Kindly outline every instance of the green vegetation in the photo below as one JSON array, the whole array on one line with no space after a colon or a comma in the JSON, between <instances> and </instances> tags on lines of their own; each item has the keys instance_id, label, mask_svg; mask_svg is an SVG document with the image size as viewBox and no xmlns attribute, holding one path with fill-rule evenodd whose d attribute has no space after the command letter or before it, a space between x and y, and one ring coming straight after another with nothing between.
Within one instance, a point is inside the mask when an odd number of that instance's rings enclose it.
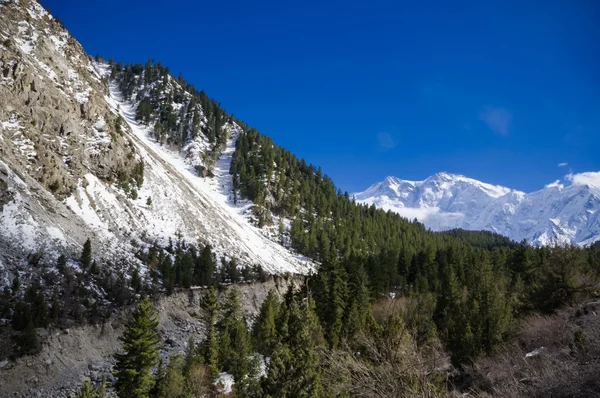
<instances>
[{"instance_id":1,"label":"green vegetation","mask_svg":"<svg viewBox=\"0 0 600 398\"><path fill-rule=\"evenodd\" d=\"M117 362L115 368L115 372L118 379L116 389L119 395L123 397L142 398L148 397L151 390L156 382L154 377L150 373L152 368L158 364L159 337L156 329L159 322L153 306L148 299L144 299L133 313L120 340L123 344L124 353L116 355Z\"/></svg>"},{"instance_id":2,"label":"green vegetation","mask_svg":"<svg viewBox=\"0 0 600 398\"><path fill-rule=\"evenodd\" d=\"M535 312L550 313L577 300L577 296L589 294L597 281L600 265L597 248L555 247L534 248L492 233L457 230L439 233L429 231L416 221L411 222L395 214L357 203L346 193L342 193L320 169L297 158L254 129L243 128L244 132L238 137L231 167L235 197L252 200L259 225L275 223L276 218L290 220L289 246L296 251L321 262L320 272L308 283L316 301L316 311L329 347L334 350L373 321L368 309L370 302L392 294L396 297L419 301L426 306L428 316L405 321L416 323L418 327L417 342L427 342L435 334L451 353L453 363L458 366L471 364L483 355L490 354L506 340L519 318Z\"/></svg>"},{"instance_id":3,"label":"green vegetation","mask_svg":"<svg viewBox=\"0 0 600 398\"><path fill-rule=\"evenodd\" d=\"M169 68L150 60L144 64L129 64L117 63L111 65L111 78L116 79L122 92L127 100L133 100L138 104L136 112L136 119L146 124L152 124L156 140L162 143L182 147L191 139L202 136L213 146L210 152L213 157L228 138L223 126L234 119L221 108L219 103L209 98L204 91L198 91L184 80L182 76L175 78L169 74Z\"/></svg>"}]
</instances>

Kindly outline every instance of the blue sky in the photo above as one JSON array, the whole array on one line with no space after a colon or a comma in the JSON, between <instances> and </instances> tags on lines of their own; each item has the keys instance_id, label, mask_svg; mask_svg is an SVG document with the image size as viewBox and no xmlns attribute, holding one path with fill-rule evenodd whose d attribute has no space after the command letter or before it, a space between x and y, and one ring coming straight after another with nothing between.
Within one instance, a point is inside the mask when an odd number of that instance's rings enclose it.
<instances>
[{"instance_id":1,"label":"blue sky","mask_svg":"<svg viewBox=\"0 0 600 398\"><path fill-rule=\"evenodd\" d=\"M158 60L222 103L225 108L300 157L321 167L343 189L354 193L391 174L404 179L422 179L438 171L447 171L526 191L536 190L570 172L600 171L600 2L594 0L568 1L403 2L353 1L252 2L244 1L118 1L84 2L72 0L42 0L91 54L100 53L125 62L145 62L149 57Z\"/></svg>"}]
</instances>

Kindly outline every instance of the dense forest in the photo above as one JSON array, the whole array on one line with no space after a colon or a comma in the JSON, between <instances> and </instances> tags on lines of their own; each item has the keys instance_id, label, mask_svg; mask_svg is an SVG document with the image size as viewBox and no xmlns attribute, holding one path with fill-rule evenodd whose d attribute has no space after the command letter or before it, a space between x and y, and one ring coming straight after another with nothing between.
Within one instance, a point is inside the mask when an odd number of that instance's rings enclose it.
<instances>
[{"instance_id":1,"label":"dense forest","mask_svg":"<svg viewBox=\"0 0 600 398\"><path fill-rule=\"evenodd\" d=\"M532 314L550 314L563 306L593 295L600 266L600 250L596 248L582 249L572 247L536 249L526 245L518 245L512 252L507 249L494 249L491 256L486 250L476 249L467 254L473 258L466 261L452 246L438 253L433 262L438 264L437 275L430 282L425 278L421 285L402 292L403 296L376 298L371 282L359 258L324 261L318 272L280 298L271 290L253 322L246 318L237 288L233 287L219 293L213 284L203 297L200 307L206 333L201 341L189 341L185 353L171 356L168 361L159 360L158 350L162 343L157 333L158 320L150 301L143 301L132 315L122 339L124 348L117 356L116 372L118 379L115 387L120 397L179 397L222 396L224 391L219 379L225 371L235 380L231 395L238 397L416 397L444 397L457 387L444 361L448 352L455 369L465 371L480 358L497 352L511 335L521 319ZM573 350L586 351L585 335L581 332L573 335ZM85 384L80 397L94 396L90 384Z\"/></svg>"}]
</instances>

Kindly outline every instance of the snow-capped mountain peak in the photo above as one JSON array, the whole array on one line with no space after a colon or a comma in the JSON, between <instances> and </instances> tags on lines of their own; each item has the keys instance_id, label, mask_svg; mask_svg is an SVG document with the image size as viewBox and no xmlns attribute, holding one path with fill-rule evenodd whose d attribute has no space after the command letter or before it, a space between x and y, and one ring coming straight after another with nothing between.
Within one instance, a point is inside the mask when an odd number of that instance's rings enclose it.
<instances>
[{"instance_id":1,"label":"snow-capped mountain peak","mask_svg":"<svg viewBox=\"0 0 600 398\"><path fill-rule=\"evenodd\" d=\"M394 211L410 219L416 218L432 230L445 230L455 228L462 228L472 230L488 230L502 234L518 241L525 239L533 244L542 245L557 243L591 244L600 238L600 173L592 172L567 175L563 181L558 180L535 192L527 193L501 186L486 183L461 175L439 172L421 181L403 180L393 176L388 176L381 182L374 184L362 192L353 194L357 201Z\"/></svg>"}]
</instances>

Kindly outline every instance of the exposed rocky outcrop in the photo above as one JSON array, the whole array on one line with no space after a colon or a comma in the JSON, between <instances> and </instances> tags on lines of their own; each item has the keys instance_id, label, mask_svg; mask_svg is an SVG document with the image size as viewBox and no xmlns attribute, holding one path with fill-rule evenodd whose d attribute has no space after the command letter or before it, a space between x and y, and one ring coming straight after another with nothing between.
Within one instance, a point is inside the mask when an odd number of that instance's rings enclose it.
<instances>
[{"instance_id":1,"label":"exposed rocky outcrop","mask_svg":"<svg viewBox=\"0 0 600 398\"><path fill-rule=\"evenodd\" d=\"M63 198L73 192L79 179L86 173L90 172L104 180L116 179L118 173L126 173L132 166L131 158L135 156L135 151L126 138L119 134L115 128L116 116L104 99L107 91L104 79L96 70L81 46L66 30L58 20L50 15L36 1L22 0L18 2L4 2L0 15L0 68L2 77L0 83L0 115L2 138L0 150L3 159L13 161L58 197Z\"/></svg>"},{"instance_id":2,"label":"exposed rocky outcrop","mask_svg":"<svg viewBox=\"0 0 600 398\"><path fill-rule=\"evenodd\" d=\"M112 181L130 176L138 158L135 148L125 135L116 128L117 114L106 102L107 87L105 77L101 76L79 43L69 34L60 21L53 17L37 2L30 0L0 1L0 249L5 258L0 258L0 274L3 262L9 264L34 252L45 251L55 258L60 250L77 250L86 238L96 238L80 219L75 219L62 200L75 193L84 175L91 174L103 181Z\"/></svg>"}]
</instances>

